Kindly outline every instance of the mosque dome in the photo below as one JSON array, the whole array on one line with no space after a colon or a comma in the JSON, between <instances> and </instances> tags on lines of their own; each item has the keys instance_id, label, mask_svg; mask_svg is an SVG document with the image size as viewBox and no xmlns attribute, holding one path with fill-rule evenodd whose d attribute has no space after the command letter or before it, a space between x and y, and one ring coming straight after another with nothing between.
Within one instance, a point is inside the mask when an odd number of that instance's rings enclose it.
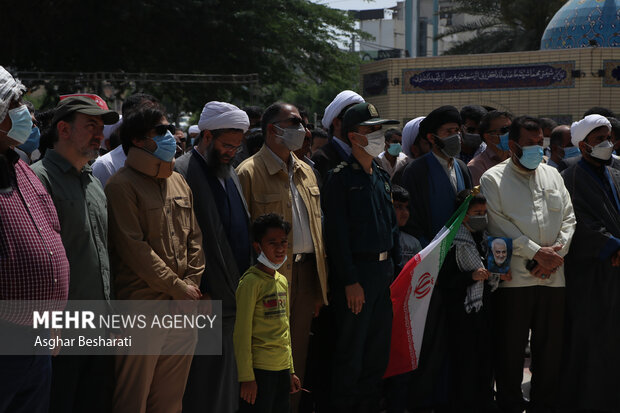
<instances>
[{"instance_id":1,"label":"mosque dome","mask_svg":"<svg viewBox=\"0 0 620 413\"><path fill-rule=\"evenodd\" d=\"M595 46L602 47L620 47L620 0L569 0L555 15L551 20L546 29L541 40L541 50L560 49L566 49Z\"/></svg>"}]
</instances>

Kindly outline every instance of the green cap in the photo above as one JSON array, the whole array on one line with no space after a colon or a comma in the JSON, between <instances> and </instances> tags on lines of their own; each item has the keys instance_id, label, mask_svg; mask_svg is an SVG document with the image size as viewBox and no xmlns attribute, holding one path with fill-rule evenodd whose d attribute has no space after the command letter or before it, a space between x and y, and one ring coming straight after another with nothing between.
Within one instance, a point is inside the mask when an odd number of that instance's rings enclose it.
<instances>
[{"instance_id":1,"label":"green cap","mask_svg":"<svg viewBox=\"0 0 620 413\"><path fill-rule=\"evenodd\" d=\"M93 99L81 96L76 96L61 100L57 106L51 123L54 124L61 120L70 114L76 112L96 116L101 116L104 124L109 125L118 122L119 118L119 114L115 111L102 109Z\"/></svg>"},{"instance_id":2,"label":"green cap","mask_svg":"<svg viewBox=\"0 0 620 413\"><path fill-rule=\"evenodd\" d=\"M363 103L359 103L350 107L344 114L342 122L342 127L345 138L348 133L354 127L359 125L363 126L374 125L380 125L384 124L391 125L401 123L397 120L380 118L377 109L370 103L365 102Z\"/></svg>"}]
</instances>

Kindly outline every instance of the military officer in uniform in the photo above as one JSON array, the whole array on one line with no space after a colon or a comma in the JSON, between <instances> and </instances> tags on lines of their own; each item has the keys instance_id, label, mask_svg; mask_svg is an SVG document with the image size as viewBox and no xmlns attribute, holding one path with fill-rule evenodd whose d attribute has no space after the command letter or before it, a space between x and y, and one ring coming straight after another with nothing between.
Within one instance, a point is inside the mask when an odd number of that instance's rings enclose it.
<instances>
[{"instance_id":1,"label":"military officer in uniform","mask_svg":"<svg viewBox=\"0 0 620 413\"><path fill-rule=\"evenodd\" d=\"M343 118L342 135L351 142L352 154L347 161L341 163L328 174L322 193L322 203L325 219L325 230L330 272L330 284L332 297L334 337L332 372L331 403L332 411L379 411L379 386L389 359L392 313L389 287L394 275L395 264L400 261L397 223L392 203L390 179L389 174L378 166L374 159L384 148L384 132L381 125L398 124L396 120L381 119L375 107L368 103L359 103L348 109Z\"/></svg>"}]
</instances>

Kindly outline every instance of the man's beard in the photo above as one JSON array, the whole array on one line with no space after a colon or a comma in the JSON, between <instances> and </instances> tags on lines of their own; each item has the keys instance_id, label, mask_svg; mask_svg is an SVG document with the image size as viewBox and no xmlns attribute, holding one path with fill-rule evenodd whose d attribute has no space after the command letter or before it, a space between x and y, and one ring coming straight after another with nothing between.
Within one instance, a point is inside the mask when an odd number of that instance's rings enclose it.
<instances>
[{"instance_id":1,"label":"man's beard","mask_svg":"<svg viewBox=\"0 0 620 413\"><path fill-rule=\"evenodd\" d=\"M229 164L221 161L221 155L217 151L214 146L212 141L208 146L206 152L206 161L209 171L217 177L223 179L228 179L231 175L231 168Z\"/></svg>"}]
</instances>

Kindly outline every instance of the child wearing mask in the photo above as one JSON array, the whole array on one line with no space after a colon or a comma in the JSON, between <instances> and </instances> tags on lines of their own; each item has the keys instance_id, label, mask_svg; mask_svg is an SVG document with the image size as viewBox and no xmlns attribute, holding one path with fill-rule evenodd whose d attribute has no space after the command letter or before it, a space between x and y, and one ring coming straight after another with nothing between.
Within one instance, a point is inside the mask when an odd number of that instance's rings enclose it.
<instances>
[{"instance_id":1,"label":"child wearing mask","mask_svg":"<svg viewBox=\"0 0 620 413\"><path fill-rule=\"evenodd\" d=\"M454 239L453 258L452 284L455 288L451 289L447 306L447 322L450 347L450 403L455 412L491 412L497 409L493 401L492 340L492 292L496 290L500 281L507 281L511 279L510 273L500 276L492 275L484 265L487 248L487 235L485 230L487 225L486 197L478 193L473 195L468 207L467 213ZM457 207L464 203L471 190L465 190L458 193L456 199Z\"/></svg>"},{"instance_id":2,"label":"child wearing mask","mask_svg":"<svg viewBox=\"0 0 620 413\"><path fill-rule=\"evenodd\" d=\"M258 255L258 263L247 270L241 279L236 292L237 312L233 336L241 399L239 412L278 412L287 413L289 409L289 393L295 393L301 389L300 381L294 373L291 348L291 340L289 324L289 305L288 284L286 278L277 271L286 260L288 237L291 227L281 216L272 213L258 217L251 227L254 238L253 247Z\"/></svg>"}]
</instances>

